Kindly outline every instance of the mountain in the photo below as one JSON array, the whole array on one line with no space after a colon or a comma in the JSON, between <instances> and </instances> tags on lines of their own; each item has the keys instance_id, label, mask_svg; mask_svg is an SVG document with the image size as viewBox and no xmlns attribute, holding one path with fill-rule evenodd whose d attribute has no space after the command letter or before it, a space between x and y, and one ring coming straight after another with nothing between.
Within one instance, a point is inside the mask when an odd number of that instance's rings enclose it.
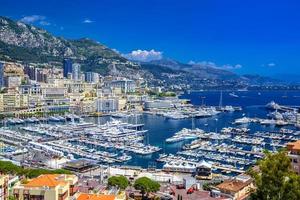
<instances>
[{"instance_id":1,"label":"mountain","mask_svg":"<svg viewBox=\"0 0 300 200\"><path fill-rule=\"evenodd\" d=\"M123 57L123 56L102 44L91 39L85 38L74 40L66 39L62 37L57 37L46 31L40 28L4 17L0 17L0 60L9 61L16 61L35 64L42 67L48 65L61 67L63 58L70 58L81 64L82 71L92 71L97 72L103 75L112 75L121 76L134 79L144 78L151 85L161 86L174 88L197 88L201 89L206 88L216 88L224 86L228 88L237 87L246 87L244 85L257 83L261 84L266 81L270 82L270 80L256 76L240 76L232 72L221 69L213 66L202 64L185 64L169 58L147 62L142 62L130 61Z\"/></svg>"},{"instance_id":2,"label":"mountain","mask_svg":"<svg viewBox=\"0 0 300 200\"><path fill-rule=\"evenodd\" d=\"M141 64L142 68L145 65L151 65L153 69L155 65L157 69L158 68L161 68L165 70L167 69L175 71L179 71L181 73L185 73L189 75L190 76L200 79L220 79L224 80L229 79L239 79L240 77L236 74L230 71L225 70L218 68L206 65L200 64L187 64L179 62L169 58L151 61L147 63L143 63Z\"/></svg>"},{"instance_id":3,"label":"mountain","mask_svg":"<svg viewBox=\"0 0 300 200\"><path fill-rule=\"evenodd\" d=\"M285 81L287 83L296 84L300 84L300 74L284 73L279 73L281 74L276 74L272 76L276 79L279 79Z\"/></svg>"},{"instance_id":4,"label":"mountain","mask_svg":"<svg viewBox=\"0 0 300 200\"><path fill-rule=\"evenodd\" d=\"M280 79L268 77L266 76L262 76L255 74L246 74L241 77L248 82L253 85L274 85L274 83L279 84L284 84L284 81L280 80Z\"/></svg>"},{"instance_id":5,"label":"mountain","mask_svg":"<svg viewBox=\"0 0 300 200\"><path fill-rule=\"evenodd\" d=\"M71 58L82 65L82 70L99 72L105 75L110 73L114 73L119 70L123 71L129 69L137 69L140 67L133 63L129 62L119 54L105 46L93 40L86 38L75 40L70 40L54 36L50 33L40 28L20 22L17 22L5 17L0 17L0 60L11 61L20 61L30 63L55 63L60 66L62 62L62 58L66 57Z\"/></svg>"}]
</instances>

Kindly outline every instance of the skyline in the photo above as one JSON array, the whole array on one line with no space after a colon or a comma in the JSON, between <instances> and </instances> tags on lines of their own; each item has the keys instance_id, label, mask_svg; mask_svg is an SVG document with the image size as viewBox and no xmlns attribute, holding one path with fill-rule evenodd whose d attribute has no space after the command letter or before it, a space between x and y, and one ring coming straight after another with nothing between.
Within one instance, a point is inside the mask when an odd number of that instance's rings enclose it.
<instances>
[{"instance_id":1,"label":"skyline","mask_svg":"<svg viewBox=\"0 0 300 200\"><path fill-rule=\"evenodd\" d=\"M1 15L35 25L47 30L55 35L72 39L86 37L96 40L130 58L152 59L165 57L170 58L186 63L193 62L223 68L240 74L251 73L265 75L288 74L300 74L298 55L300 51L300 27L297 22L300 18L300 14L296 12L300 5L297 1L288 1L290 3L265 1L261 3L258 1L246 4L238 1L200 1L186 1L182 3L170 1L153 1L149 2L131 1L92 1L86 2L79 0L71 2L59 1L43 2L32 0L25 3L21 2L16 3L11 1L1 0L2 5L0 9Z\"/></svg>"}]
</instances>

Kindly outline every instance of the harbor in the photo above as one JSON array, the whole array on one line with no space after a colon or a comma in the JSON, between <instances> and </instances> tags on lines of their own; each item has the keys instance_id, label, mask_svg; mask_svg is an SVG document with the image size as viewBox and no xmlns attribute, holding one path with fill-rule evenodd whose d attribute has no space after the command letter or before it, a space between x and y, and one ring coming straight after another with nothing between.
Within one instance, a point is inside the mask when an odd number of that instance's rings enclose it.
<instances>
[{"instance_id":1,"label":"harbor","mask_svg":"<svg viewBox=\"0 0 300 200\"><path fill-rule=\"evenodd\" d=\"M215 93L215 98L218 103L214 106L199 105L195 103L179 109L189 113L189 117L185 117L181 119L171 118L165 115L143 111L113 113L97 117L79 116L73 114L52 116L39 118L19 119L5 119L0 135L0 141L7 145L1 156L10 159L18 158L18 162L32 165L27 154L32 151L46 154L50 158L64 157L68 160L86 159L102 165L131 166L138 166L144 168L152 168L189 173L194 170L198 163L204 161L211 165L214 173L232 176L245 171L263 157L265 149L274 152L281 148L285 147L286 143L300 139L300 133L295 125L296 121L278 125L278 120L295 119L293 117L280 119L271 117L272 112L278 112L282 113L295 111L279 111L270 110L267 99L265 104L258 106L234 104L240 97L227 96L233 101L231 108L243 108L231 111L218 111L219 103L219 93ZM198 118L193 111L207 108L214 110L217 114ZM229 105L226 101L226 93L222 93L225 101L224 105ZM267 124L266 120L275 122Z\"/></svg>"}]
</instances>

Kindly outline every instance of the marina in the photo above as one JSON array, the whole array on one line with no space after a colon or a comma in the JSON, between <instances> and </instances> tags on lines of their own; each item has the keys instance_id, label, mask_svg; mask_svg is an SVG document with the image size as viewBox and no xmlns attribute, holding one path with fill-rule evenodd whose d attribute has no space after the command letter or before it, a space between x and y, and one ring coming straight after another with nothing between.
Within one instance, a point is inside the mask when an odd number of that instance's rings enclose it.
<instances>
[{"instance_id":1,"label":"marina","mask_svg":"<svg viewBox=\"0 0 300 200\"><path fill-rule=\"evenodd\" d=\"M213 105L205 106L198 101L201 94L192 99L193 106L188 105L176 110L184 111L188 117L180 118L167 116L175 113L161 114L157 111L133 112L125 112L97 117L79 116L74 115L54 116L39 118L17 119L6 119L0 133L0 141L14 147L13 151L1 154L8 159L12 155L30 151L44 152L51 157L65 157L70 160L83 158L94 161L98 164L139 166L145 168L154 167L160 169L192 171L198 163L204 161L213 166L213 172L228 175L235 175L246 170L264 156L263 150L275 151L284 147L286 143L300 139L300 133L295 124L297 120L297 112L292 111L272 110L268 107L269 99L265 99L265 103L260 106L246 105L240 102L243 98L243 93L235 97L223 92L223 104L229 105L228 98L233 106L227 107L228 111L220 110L219 97L220 93L216 92L213 99L206 98L207 101L211 101ZM199 112L207 109L213 111L213 115L207 115L197 116L195 112ZM281 118L279 114L289 117ZM263 98L263 92L258 98ZM214 100L218 106L213 106ZM212 92L204 94L209 96ZM241 109L229 110L242 107Z\"/></svg>"}]
</instances>

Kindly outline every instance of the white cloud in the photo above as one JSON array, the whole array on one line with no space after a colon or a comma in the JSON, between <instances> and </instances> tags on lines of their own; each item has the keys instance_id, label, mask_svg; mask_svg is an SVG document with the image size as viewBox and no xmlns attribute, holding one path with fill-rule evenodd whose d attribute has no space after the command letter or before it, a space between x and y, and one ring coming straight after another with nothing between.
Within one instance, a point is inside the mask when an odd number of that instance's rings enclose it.
<instances>
[{"instance_id":1,"label":"white cloud","mask_svg":"<svg viewBox=\"0 0 300 200\"><path fill-rule=\"evenodd\" d=\"M84 21L83 19L83 23L89 24L95 22L89 19L85 19Z\"/></svg>"},{"instance_id":2,"label":"white cloud","mask_svg":"<svg viewBox=\"0 0 300 200\"><path fill-rule=\"evenodd\" d=\"M209 67L228 70L233 70L242 68L242 65L240 64L236 64L234 65L228 64L220 66L219 67L216 63L209 61L200 61L202 62L189 61L188 64L196 66L205 67Z\"/></svg>"},{"instance_id":3,"label":"white cloud","mask_svg":"<svg viewBox=\"0 0 300 200\"><path fill-rule=\"evenodd\" d=\"M21 22L29 24L35 23L39 23L40 25L45 26L50 25L50 23L46 21L46 17L41 15L31 15L29 16L25 16L19 20L21 21Z\"/></svg>"},{"instance_id":4,"label":"white cloud","mask_svg":"<svg viewBox=\"0 0 300 200\"><path fill-rule=\"evenodd\" d=\"M269 63L260 65L263 67L275 67L277 65L273 62Z\"/></svg>"},{"instance_id":5,"label":"white cloud","mask_svg":"<svg viewBox=\"0 0 300 200\"><path fill-rule=\"evenodd\" d=\"M40 21L39 24L45 26L51 25L50 24L50 23L46 21Z\"/></svg>"},{"instance_id":6,"label":"white cloud","mask_svg":"<svg viewBox=\"0 0 300 200\"><path fill-rule=\"evenodd\" d=\"M208 61L203 61L197 62L193 61L189 61L188 64L197 66L206 67L212 67L217 68L217 66L214 62Z\"/></svg>"},{"instance_id":7,"label":"white cloud","mask_svg":"<svg viewBox=\"0 0 300 200\"><path fill-rule=\"evenodd\" d=\"M130 60L140 61L145 62L155 60L159 60L163 58L163 52L157 51L156 51L153 49L149 51L145 50L135 50L130 53L126 54L123 54L124 57Z\"/></svg>"},{"instance_id":8,"label":"white cloud","mask_svg":"<svg viewBox=\"0 0 300 200\"><path fill-rule=\"evenodd\" d=\"M275 67L277 65L274 63L268 63L267 66L270 67Z\"/></svg>"},{"instance_id":9,"label":"white cloud","mask_svg":"<svg viewBox=\"0 0 300 200\"><path fill-rule=\"evenodd\" d=\"M227 64L222 66L219 68L230 70L238 69L242 68L242 65L238 64L234 65Z\"/></svg>"}]
</instances>

